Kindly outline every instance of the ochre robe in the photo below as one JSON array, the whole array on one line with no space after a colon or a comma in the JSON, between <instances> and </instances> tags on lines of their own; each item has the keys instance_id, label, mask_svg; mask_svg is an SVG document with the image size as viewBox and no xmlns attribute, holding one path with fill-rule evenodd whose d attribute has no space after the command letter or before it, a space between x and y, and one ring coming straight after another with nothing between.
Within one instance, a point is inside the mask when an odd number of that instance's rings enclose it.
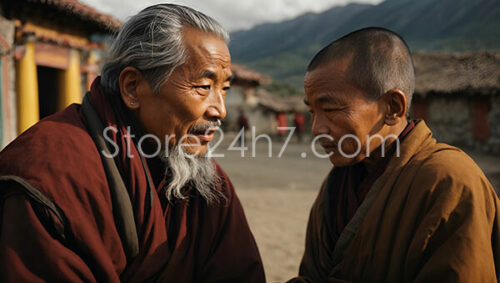
<instances>
[{"instance_id":1,"label":"ochre robe","mask_svg":"<svg viewBox=\"0 0 500 283\"><path fill-rule=\"evenodd\" d=\"M481 170L471 158L457 148L436 142L427 126L421 120L401 143L399 158L396 154L390 160L383 174L375 181L358 209L337 240L328 232L329 221L336 216L324 213L335 210L328 197L338 189L331 185L335 169L327 177L311 210L306 239L306 247L298 276L289 282L496 282L500 274L500 202L494 190Z\"/></svg>"},{"instance_id":2,"label":"ochre robe","mask_svg":"<svg viewBox=\"0 0 500 283\"><path fill-rule=\"evenodd\" d=\"M164 172L162 168L148 168L152 163L142 163L135 145L131 143L130 152L135 158L126 158L127 125L116 117L97 80L93 85L91 100L104 124L115 126L119 132L109 132L115 142L120 148L120 154L115 160L122 176L132 205L139 247L139 252L135 257L128 259L115 223L112 200L101 157L94 142L87 131L87 124L80 105L74 104L64 110L41 121L17 138L0 153L0 176L17 176L20 181L0 181L0 282L6 282L194 282L265 282L263 268L257 247L248 225L240 202L229 179L217 164L216 171L221 180L217 189L225 195L228 201L209 205L192 189L188 201L167 202L160 187L148 185L147 175L151 172ZM27 182L36 192L27 193L18 182Z\"/></svg>"},{"instance_id":3,"label":"ochre robe","mask_svg":"<svg viewBox=\"0 0 500 283\"><path fill-rule=\"evenodd\" d=\"M354 215L364 199L366 195L374 183L383 173L387 167L391 157L396 153L397 145L394 143L388 144L383 148L381 147L371 153L370 160L372 170L368 170L365 162L360 162L351 166L338 167L328 180L328 187L336 189L326 191L327 197L331 205L326 209L335 208L331 211L325 211L326 214L333 215L326 224L325 228L330 236L330 240L335 244L344 228ZM410 121L398 138L400 142L404 140L409 132L414 128L416 122Z\"/></svg>"}]
</instances>

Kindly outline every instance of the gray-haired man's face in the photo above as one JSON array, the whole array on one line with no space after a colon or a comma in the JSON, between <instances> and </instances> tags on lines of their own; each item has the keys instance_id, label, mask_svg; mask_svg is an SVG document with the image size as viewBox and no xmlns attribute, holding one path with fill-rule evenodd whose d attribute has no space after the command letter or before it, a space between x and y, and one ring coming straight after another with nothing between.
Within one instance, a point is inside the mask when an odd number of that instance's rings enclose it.
<instances>
[{"instance_id":1,"label":"gray-haired man's face","mask_svg":"<svg viewBox=\"0 0 500 283\"><path fill-rule=\"evenodd\" d=\"M187 51L186 62L174 70L170 77L160 89L159 94L155 94L147 82L143 80L136 89L138 106L134 109L138 118L148 133L155 135L163 142L169 137L168 146L183 144L184 151L189 154L202 155L206 153L207 145L212 138L219 121L226 116L225 95L230 86L231 70L231 63L230 54L225 42L218 37L186 26L183 31L184 41Z\"/></svg>"}]
</instances>

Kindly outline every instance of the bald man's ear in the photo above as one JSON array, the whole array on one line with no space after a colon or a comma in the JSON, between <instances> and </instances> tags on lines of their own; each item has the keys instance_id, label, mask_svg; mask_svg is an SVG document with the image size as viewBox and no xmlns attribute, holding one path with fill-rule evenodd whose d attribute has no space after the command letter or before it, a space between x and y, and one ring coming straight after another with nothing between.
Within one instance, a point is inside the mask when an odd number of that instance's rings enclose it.
<instances>
[{"instance_id":1,"label":"bald man's ear","mask_svg":"<svg viewBox=\"0 0 500 283\"><path fill-rule=\"evenodd\" d=\"M393 89L384 94L384 99L387 111L385 117L384 121L386 125L392 126L397 124L403 120L406 119L407 105L406 95L402 91L398 89Z\"/></svg>"},{"instance_id":2,"label":"bald man's ear","mask_svg":"<svg viewBox=\"0 0 500 283\"><path fill-rule=\"evenodd\" d=\"M139 100L138 92L139 86L144 78L140 72L140 71L133 67L126 67L120 72L119 79L119 84L121 96L124 103L126 107L132 110L138 109L140 105Z\"/></svg>"}]
</instances>

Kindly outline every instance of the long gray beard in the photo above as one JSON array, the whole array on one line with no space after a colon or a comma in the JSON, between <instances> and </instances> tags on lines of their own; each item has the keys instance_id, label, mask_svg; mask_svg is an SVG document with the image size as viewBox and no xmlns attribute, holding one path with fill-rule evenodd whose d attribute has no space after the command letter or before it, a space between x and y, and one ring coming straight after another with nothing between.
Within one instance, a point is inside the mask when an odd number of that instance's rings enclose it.
<instances>
[{"instance_id":1,"label":"long gray beard","mask_svg":"<svg viewBox=\"0 0 500 283\"><path fill-rule=\"evenodd\" d=\"M219 202L219 199L224 196L218 189L220 179L216 172L215 166L211 159L203 156L198 157L185 154L180 146L175 146L169 150L168 154L162 154L162 159L167 165L167 174L171 175L171 180L167 187L165 192L168 200L171 201L175 199L186 199L188 192L182 189L187 185L188 185L197 190L202 197L209 204Z\"/></svg>"}]
</instances>

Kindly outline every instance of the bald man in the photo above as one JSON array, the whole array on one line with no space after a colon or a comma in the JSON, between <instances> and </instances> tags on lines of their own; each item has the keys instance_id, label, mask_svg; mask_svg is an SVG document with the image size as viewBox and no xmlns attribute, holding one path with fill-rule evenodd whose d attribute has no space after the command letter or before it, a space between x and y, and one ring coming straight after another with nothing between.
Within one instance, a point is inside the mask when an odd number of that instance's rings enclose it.
<instances>
[{"instance_id":1,"label":"bald man","mask_svg":"<svg viewBox=\"0 0 500 283\"><path fill-rule=\"evenodd\" d=\"M334 167L326 178L311 211L307 231L305 251L298 276L289 282L496 282L499 276L500 259L499 200L494 190L481 170L470 157L457 148L436 142L424 121L409 120L407 116L414 87L414 71L409 50L403 39L393 32L379 28L366 28L351 33L333 42L318 53L309 64L304 83L306 96L305 101L311 110L313 122L312 131L316 135Z\"/></svg>"}]
</instances>

